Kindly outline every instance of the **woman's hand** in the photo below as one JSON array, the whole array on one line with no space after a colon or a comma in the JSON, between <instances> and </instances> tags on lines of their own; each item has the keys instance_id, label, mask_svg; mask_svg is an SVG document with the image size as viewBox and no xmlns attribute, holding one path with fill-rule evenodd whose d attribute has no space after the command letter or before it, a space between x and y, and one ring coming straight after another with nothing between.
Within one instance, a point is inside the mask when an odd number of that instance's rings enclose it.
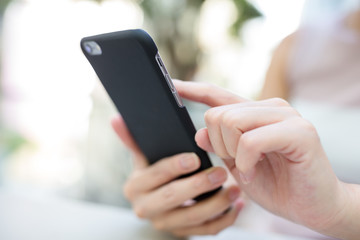
<instances>
[{"instance_id":1,"label":"woman's hand","mask_svg":"<svg viewBox=\"0 0 360 240\"><path fill-rule=\"evenodd\" d=\"M271 99L257 102L244 99L220 88L206 84L174 81L179 94L185 98L206 104L212 107L205 115L206 128L198 131L196 138L198 145L205 150L214 152L223 159L229 169L243 190L254 200L267 209L276 214L311 228L317 231L335 236L355 236L350 232L344 235L344 227L351 227L341 223L349 222L346 215L359 208L351 206L351 198L349 192L349 186L339 181L333 172L315 129L312 124L304 119L285 101L281 99ZM351 228L354 232L359 232L358 228Z\"/></svg>"},{"instance_id":2,"label":"woman's hand","mask_svg":"<svg viewBox=\"0 0 360 240\"><path fill-rule=\"evenodd\" d=\"M240 191L238 186L225 187L215 195L207 199L197 203L186 206L186 202L201 194L217 188L223 184L227 178L227 173L222 167L214 167L185 178L177 179L180 176L192 172L200 167L200 160L195 153L184 153L163 159L149 166L146 159L133 140L120 116L112 120L112 126L124 143L132 151L134 162L134 169L124 188L125 195L131 203L136 214L142 218L149 219L156 229L170 232L178 236L199 235L215 234L232 224L236 218L244 203L239 199ZM229 212L224 211L233 206Z\"/></svg>"}]
</instances>

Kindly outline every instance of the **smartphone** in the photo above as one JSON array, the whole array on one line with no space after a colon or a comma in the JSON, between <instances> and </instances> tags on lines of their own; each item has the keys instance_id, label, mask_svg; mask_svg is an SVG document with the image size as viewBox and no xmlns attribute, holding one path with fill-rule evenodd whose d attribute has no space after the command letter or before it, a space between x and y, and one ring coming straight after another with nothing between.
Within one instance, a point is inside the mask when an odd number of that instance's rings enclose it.
<instances>
[{"instance_id":1,"label":"smartphone","mask_svg":"<svg viewBox=\"0 0 360 240\"><path fill-rule=\"evenodd\" d=\"M148 160L151 165L162 158L185 152L195 152L201 160L201 167L192 173L183 176L188 176L211 167L212 165L207 153L198 147L194 139L196 131L187 110L182 101L160 56L156 45L148 33L140 29L134 29L86 37L81 40L81 48L122 117L130 133ZM217 192L220 188L194 198L197 200L201 200L210 196Z\"/></svg>"}]
</instances>

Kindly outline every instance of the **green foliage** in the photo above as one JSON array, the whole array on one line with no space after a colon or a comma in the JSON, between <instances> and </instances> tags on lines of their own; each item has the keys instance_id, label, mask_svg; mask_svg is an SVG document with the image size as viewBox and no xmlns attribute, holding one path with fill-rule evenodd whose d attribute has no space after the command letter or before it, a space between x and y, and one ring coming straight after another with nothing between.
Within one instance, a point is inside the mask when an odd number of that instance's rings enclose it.
<instances>
[{"instance_id":1,"label":"green foliage","mask_svg":"<svg viewBox=\"0 0 360 240\"><path fill-rule=\"evenodd\" d=\"M0 161L8 155L15 151L17 149L24 143L26 142L24 138L20 137L19 135L14 132L13 132L3 128L5 127L1 124L1 118L0 121ZM0 24L2 23L1 19L5 10L5 9L10 2L12 0L1 0L0 3ZM0 102L1 100L1 89L0 87ZM0 44L1 42L1 32L0 33ZM1 55L1 48L0 50L0 57ZM1 68L0 70L0 77L1 75ZM1 26L0 25L0 29L1 31ZM1 84L1 80L0 78L0 82Z\"/></svg>"},{"instance_id":2,"label":"green foliage","mask_svg":"<svg viewBox=\"0 0 360 240\"><path fill-rule=\"evenodd\" d=\"M12 131L6 129L2 129L0 125L0 160L15 152L18 148L27 142L25 139L16 133Z\"/></svg>"},{"instance_id":3,"label":"green foliage","mask_svg":"<svg viewBox=\"0 0 360 240\"><path fill-rule=\"evenodd\" d=\"M12 0L1 0L0 3L0 17L4 11L6 7L10 2Z\"/></svg>"},{"instance_id":4,"label":"green foliage","mask_svg":"<svg viewBox=\"0 0 360 240\"><path fill-rule=\"evenodd\" d=\"M198 64L198 60L202 57L202 53L198 45L197 38L196 26L201 8L206 0L144 0L138 2L144 11L145 19L145 24L150 30L162 52L166 52L166 62L173 76L185 80L191 79L195 72ZM251 4L246 0L233 0L236 12L237 12L237 17L229 30L232 36L240 38L242 28L245 22L253 18L261 16L260 12Z\"/></svg>"},{"instance_id":5,"label":"green foliage","mask_svg":"<svg viewBox=\"0 0 360 240\"><path fill-rule=\"evenodd\" d=\"M243 26L248 20L262 16L262 14L251 4L248 1L244 0L233 0L234 3L236 7L237 13L237 18L231 27L230 32L233 36L237 36L240 33Z\"/></svg>"}]
</instances>

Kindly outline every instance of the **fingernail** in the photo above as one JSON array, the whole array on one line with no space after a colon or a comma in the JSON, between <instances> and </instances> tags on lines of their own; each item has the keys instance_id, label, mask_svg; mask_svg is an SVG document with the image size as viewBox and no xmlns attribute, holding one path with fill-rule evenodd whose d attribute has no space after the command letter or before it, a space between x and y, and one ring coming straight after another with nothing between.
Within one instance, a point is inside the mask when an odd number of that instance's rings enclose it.
<instances>
[{"instance_id":1,"label":"fingernail","mask_svg":"<svg viewBox=\"0 0 360 240\"><path fill-rule=\"evenodd\" d=\"M234 205L233 205L238 213L244 206L244 201L241 199L237 199L239 200L235 201Z\"/></svg>"},{"instance_id":2,"label":"fingernail","mask_svg":"<svg viewBox=\"0 0 360 240\"><path fill-rule=\"evenodd\" d=\"M253 168L249 170L245 173L241 173L243 172L239 171L239 176L241 180L245 185L250 183L253 179L255 175L255 168Z\"/></svg>"},{"instance_id":3,"label":"fingernail","mask_svg":"<svg viewBox=\"0 0 360 240\"><path fill-rule=\"evenodd\" d=\"M214 170L208 174L208 178L211 183L214 184L221 183L219 182L223 182L225 181L227 176L226 175L223 170L218 169L216 169Z\"/></svg>"},{"instance_id":4,"label":"fingernail","mask_svg":"<svg viewBox=\"0 0 360 240\"><path fill-rule=\"evenodd\" d=\"M234 201L235 200L239 197L240 193L240 190L237 188L234 188L230 189L230 191L228 195L230 200L230 201Z\"/></svg>"},{"instance_id":5,"label":"fingernail","mask_svg":"<svg viewBox=\"0 0 360 240\"><path fill-rule=\"evenodd\" d=\"M243 173L239 171L239 176L243 184L245 184L245 185L249 183L249 182L246 177Z\"/></svg>"},{"instance_id":6,"label":"fingernail","mask_svg":"<svg viewBox=\"0 0 360 240\"><path fill-rule=\"evenodd\" d=\"M192 153L188 153L183 155L180 160L180 165L185 169L193 169L195 167L198 160L198 158L196 154Z\"/></svg>"}]
</instances>

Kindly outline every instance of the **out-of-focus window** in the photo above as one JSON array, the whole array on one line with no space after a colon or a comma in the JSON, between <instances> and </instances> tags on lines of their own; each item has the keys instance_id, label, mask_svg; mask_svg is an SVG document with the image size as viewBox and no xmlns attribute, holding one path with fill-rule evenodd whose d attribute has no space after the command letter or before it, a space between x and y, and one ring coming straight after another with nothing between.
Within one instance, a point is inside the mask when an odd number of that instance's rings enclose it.
<instances>
[{"instance_id":1,"label":"out-of-focus window","mask_svg":"<svg viewBox=\"0 0 360 240\"><path fill-rule=\"evenodd\" d=\"M142 14L137 4L127 1L107 1L100 4L93 1L77 1L63 0L51 1L30 0L26 1L14 1L8 6L3 19L2 46L2 73L1 77L2 91L2 108L1 117L3 124L24 139L24 143L18 151L4 159L4 183L10 185L28 185L53 190L68 190L75 186L83 185L84 176L87 166L87 146L90 114L93 106L91 99L102 93L93 92L97 84L95 74L82 54L79 46L81 38L85 36L105 32L138 27L142 24ZM77 188L74 194L80 194L81 189ZM114 111L110 104L107 111Z\"/></svg>"}]
</instances>

